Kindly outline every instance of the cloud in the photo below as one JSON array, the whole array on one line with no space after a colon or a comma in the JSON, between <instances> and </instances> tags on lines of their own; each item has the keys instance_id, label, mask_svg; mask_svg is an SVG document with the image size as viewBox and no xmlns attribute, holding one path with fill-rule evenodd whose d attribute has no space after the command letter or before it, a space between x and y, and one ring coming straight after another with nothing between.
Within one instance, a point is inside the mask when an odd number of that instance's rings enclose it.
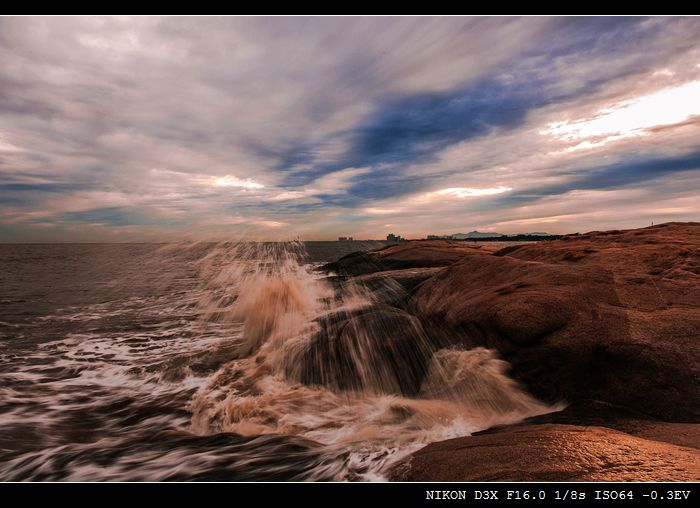
<instances>
[{"instance_id":1,"label":"cloud","mask_svg":"<svg viewBox=\"0 0 700 508\"><path fill-rule=\"evenodd\" d=\"M598 227L604 219L584 207L565 213L567 200L577 204L576 192L604 192L608 197L642 189L648 204L697 220L700 206L683 201L687 189L658 183L682 177L695 186L697 142L700 131L694 98L700 77L700 21L696 18L357 18L17 17L0 19L0 217L2 240L48 239L168 239L190 234L257 234L264 238L297 233L310 238L336 238L338 231L355 236L383 237L387 222L400 234L459 230L484 225L512 228L540 219L565 228ZM641 217L635 210L605 206L622 222Z\"/></svg>"},{"instance_id":2,"label":"cloud","mask_svg":"<svg viewBox=\"0 0 700 508\"><path fill-rule=\"evenodd\" d=\"M599 111L593 117L553 123L541 134L548 134L565 141L577 141L575 145L567 149L572 150L602 146L610 142L626 138L649 135L660 128L684 123L694 117L700 117L700 79L664 89L618 103Z\"/></svg>"},{"instance_id":3,"label":"cloud","mask_svg":"<svg viewBox=\"0 0 700 508\"><path fill-rule=\"evenodd\" d=\"M244 180L230 175L226 175L223 177L218 177L213 179L213 185L221 187L239 187L247 189L260 189L265 187L262 184L255 182L249 178Z\"/></svg>"},{"instance_id":4,"label":"cloud","mask_svg":"<svg viewBox=\"0 0 700 508\"><path fill-rule=\"evenodd\" d=\"M432 196L453 196L459 198L475 197L499 194L512 190L510 187L498 186L499 187L487 188L472 188L458 187L442 189L428 195Z\"/></svg>"},{"instance_id":5,"label":"cloud","mask_svg":"<svg viewBox=\"0 0 700 508\"><path fill-rule=\"evenodd\" d=\"M528 189L512 193L502 198L502 203L509 204L513 202L521 203L540 199L546 196L557 196L578 190L599 189L614 189L632 185L638 185L659 178L684 172L700 172L700 152L697 151L672 157L660 155L647 155L642 158L638 156L612 164L590 167L581 169L578 176L564 183L546 186L532 186Z\"/></svg>"}]
</instances>

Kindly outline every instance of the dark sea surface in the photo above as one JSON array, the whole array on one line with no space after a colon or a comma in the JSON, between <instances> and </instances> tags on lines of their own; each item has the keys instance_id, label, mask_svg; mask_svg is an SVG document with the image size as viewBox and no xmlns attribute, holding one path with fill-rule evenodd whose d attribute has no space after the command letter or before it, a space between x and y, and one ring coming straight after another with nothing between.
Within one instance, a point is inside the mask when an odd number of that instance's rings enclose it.
<instances>
[{"instance_id":1,"label":"dark sea surface","mask_svg":"<svg viewBox=\"0 0 700 508\"><path fill-rule=\"evenodd\" d=\"M514 409L504 416L475 414L464 401L444 400L427 395L409 400L391 393L341 394L325 388L304 386L287 376L290 350L301 348L312 332L315 319L333 306L366 305L372 297L360 295L342 301L315 266L353 251L379 246L382 242L308 242L292 244L52 244L0 245L0 480L378 480L388 465L430 440L466 435L499 420L510 421L547 410L523 394L503 375L503 366L487 352L443 352L440 360L493 365L483 377L514 400ZM408 407L412 416L397 418Z\"/></svg>"}]
</instances>

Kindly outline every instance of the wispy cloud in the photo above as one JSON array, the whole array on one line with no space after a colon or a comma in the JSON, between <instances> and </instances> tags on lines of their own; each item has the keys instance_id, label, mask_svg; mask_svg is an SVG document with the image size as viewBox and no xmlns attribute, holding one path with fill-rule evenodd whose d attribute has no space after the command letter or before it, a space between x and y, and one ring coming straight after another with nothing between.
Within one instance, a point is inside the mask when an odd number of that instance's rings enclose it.
<instances>
[{"instance_id":1,"label":"wispy cloud","mask_svg":"<svg viewBox=\"0 0 700 508\"><path fill-rule=\"evenodd\" d=\"M699 186L700 92L700 19L694 18L213 18L32 17L0 19L0 235L3 241L91 239L166 239L190 234L320 238L384 236L388 225L398 234L448 233L477 227L517 232L537 224L553 232L646 224L650 214L669 219L700 220Z\"/></svg>"},{"instance_id":2,"label":"wispy cloud","mask_svg":"<svg viewBox=\"0 0 700 508\"><path fill-rule=\"evenodd\" d=\"M231 175L227 175L223 177L218 177L213 179L213 184L220 187L239 187L247 189L261 189L265 187L262 184L255 182L249 178L244 180Z\"/></svg>"},{"instance_id":3,"label":"wispy cloud","mask_svg":"<svg viewBox=\"0 0 700 508\"><path fill-rule=\"evenodd\" d=\"M700 80L661 89L652 93L623 101L596 112L592 117L551 123L542 134L549 134L564 141L577 142L572 146L568 146L568 151L602 146L610 142L622 139L649 135L663 127L682 124L696 116L700 122ZM661 75L674 75L670 73Z\"/></svg>"},{"instance_id":4,"label":"wispy cloud","mask_svg":"<svg viewBox=\"0 0 700 508\"><path fill-rule=\"evenodd\" d=\"M458 187L442 189L428 195L445 196L453 196L459 198L477 197L498 194L512 190L510 187L498 186L499 187L485 188L472 188Z\"/></svg>"}]
</instances>

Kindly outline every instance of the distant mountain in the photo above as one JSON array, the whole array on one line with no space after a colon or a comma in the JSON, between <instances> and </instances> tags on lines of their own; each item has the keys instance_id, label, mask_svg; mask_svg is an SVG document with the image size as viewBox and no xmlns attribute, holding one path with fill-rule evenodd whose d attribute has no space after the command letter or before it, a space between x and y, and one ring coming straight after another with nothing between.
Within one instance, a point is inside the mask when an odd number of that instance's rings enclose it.
<instances>
[{"instance_id":1,"label":"distant mountain","mask_svg":"<svg viewBox=\"0 0 700 508\"><path fill-rule=\"evenodd\" d=\"M521 233L517 235L530 236L551 236L551 234L544 232L531 232L527 233Z\"/></svg>"},{"instance_id":2,"label":"distant mountain","mask_svg":"<svg viewBox=\"0 0 700 508\"><path fill-rule=\"evenodd\" d=\"M483 232L473 231L469 233L459 233L452 235L452 239L458 240L478 238L492 238L506 236L502 234L494 232Z\"/></svg>"},{"instance_id":3,"label":"distant mountain","mask_svg":"<svg viewBox=\"0 0 700 508\"><path fill-rule=\"evenodd\" d=\"M485 232L473 231L469 233L459 233L451 235L452 240L477 239L507 238L516 237L520 238L525 237L551 237L551 234L544 232L530 232L526 233L504 234L493 232Z\"/></svg>"}]
</instances>

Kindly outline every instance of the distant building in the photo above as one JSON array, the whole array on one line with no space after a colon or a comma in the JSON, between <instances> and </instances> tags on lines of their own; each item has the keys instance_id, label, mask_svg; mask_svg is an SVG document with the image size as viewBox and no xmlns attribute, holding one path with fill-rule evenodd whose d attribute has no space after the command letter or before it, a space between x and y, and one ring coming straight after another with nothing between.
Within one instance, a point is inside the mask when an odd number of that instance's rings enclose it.
<instances>
[{"instance_id":1,"label":"distant building","mask_svg":"<svg viewBox=\"0 0 700 508\"><path fill-rule=\"evenodd\" d=\"M339 237L338 240L340 242L344 242L353 241L353 237Z\"/></svg>"},{"instance_id":2,"label":"distant building","mask_svg":"<svg viewBox=\"0 0 700 508\"><path fill-rule=\"evenodd\" d=\"M386 238L387 241L394 242L399 242L403 240L401 236L397 235L392 234L394 233L389 233Z\"/></svg>"}]
</instances>

